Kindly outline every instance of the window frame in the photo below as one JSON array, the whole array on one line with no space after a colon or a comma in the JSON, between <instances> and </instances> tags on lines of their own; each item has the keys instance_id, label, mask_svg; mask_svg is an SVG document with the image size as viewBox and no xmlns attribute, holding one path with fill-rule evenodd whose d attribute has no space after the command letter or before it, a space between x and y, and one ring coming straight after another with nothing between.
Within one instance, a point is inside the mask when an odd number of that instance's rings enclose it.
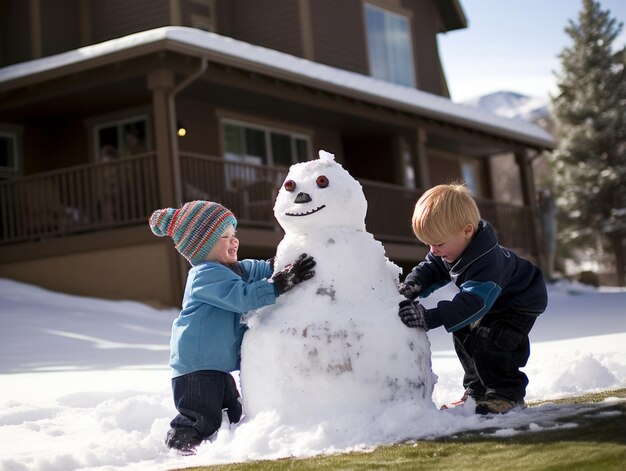
<instances>
[{"instance_id":1,"label":"window frame","mask_svg":"<svg viewBox=\"0 0 626 471\"><path fill-rule=\"evenodd\" d=\"M276 165L274 162L274 157L271 140L272 133L286 135L290 136L291 152L291 165L300 162L297 158L297 139L306 142L307 148L307 154L304 160L310 160L311 156L311 144L312 140L310 135L273 124L259 124L238 118L223 116L219 121L222 156L225 162L241 163L251 165L242 171L236 172L226 164L224 170L227 188L231 190L238 188L242 183L235 181L243 178L243 184L251 184L257 181L258 178L255 166L278 167L286 167L283 165ZM239 154L239 159L232 159L226 149L226 143L225 128L227 125L236 126L243 130L250 129L263 132L266 158L266 162L259 162L254 159L246 159L247 154ZM245 140L243 144L245 147Z\"/></svg>"},{"instance_id":2,"label":"window frame","mask_svg":"<svg viewBox=\"0 0 626 471\"><path fill-rule=\"evenodd\" d=\"M120 115L96 118L88 123L92 130L91 134L93 143L93 153L95 162L102 162L102 157L101 152L102 146L100 143L99 133L101 129L116 126L118 133L122 130L124 125L135 122L144 122L145 128L144 144L146 153L152 151L152 138L151 121L149 113L139 113L135 112L124 115ZM132 155L118 151L118 158L123 158ZM118 138L122 136L122 134L118 134Z\"/></svg>"},{"instance_id":3,"label":"window frame","mask_svg":"<svg viewBox=\"0 0 626 471\"><path fill-rule=\"evenodd\" d=\"M0 137L7 138L12 141L12 148L14 165L10 167L0 166L0 179L6 179L20 175L22 171L22 163L21 140L22 134L21 129L15 129L15 125L9 128L0 125Z\"/></svg>"},{"instance_id":4,"label":"window frame","mask_svg":"<svg viewBox=\"0 0 626 471\"><path fill-rule=\"evenodd\" d=\"M462 180L472 195L476 197L482 197L482 188L480 170L480 164L478 161L465 159L461 159L460 163Z\"/></svg>"},{"instance_id":5,"label":"window frame","mask_svg":"<svg viewBox=\"0 0 626 471\"><path fill-rule=\"evenodd\" d=\"M365 37L365 43L367 54L369 75L375 78L399 85L414 88L418 86L414 44L413 23L413 16L411 11L381 0L368 0L363 3L363 17ZM393 80L388 67L385 67L385 76L380 76L374 75L374 58L370 47L371 33L368 23L368 9L381 12L383 13L386 23L388 17L395 17L401 19L406 22L408 57L411 65L408 70L410 76L401 81ZM389 40L385 39L384 44L387 51L389 47ZM385 38L389 32L385 29Z\"/></svg>"},{"instance_id":6,"label":"window frame","mask_svg":"<svg viewBox=\"0 0 626 471\"><path fill-rule=\"evenodd\" d=\"M267 162L259 164L242 160L239 162L246 163L250 163L254 165L264 165L274 167L284 167L284 165L279 165L274 163L274 155L272 147L271 137L272 133L276 134L287 135L290 137L291 157L292 162L289 165L300 162L297 158L297 146L296 141L299 139L307 143L307 153L306 160L310 160L311 156L311 136L304 133L282 128L272 125L268 125L258 124L243 120L234 118L227 118L225 117L220 119L220 133L222 144L222 156L226 159L225 125L229 125L236 126L244 129L247 128L263 132L265 141L265 150Z\"/></svg>"}]
</instances>

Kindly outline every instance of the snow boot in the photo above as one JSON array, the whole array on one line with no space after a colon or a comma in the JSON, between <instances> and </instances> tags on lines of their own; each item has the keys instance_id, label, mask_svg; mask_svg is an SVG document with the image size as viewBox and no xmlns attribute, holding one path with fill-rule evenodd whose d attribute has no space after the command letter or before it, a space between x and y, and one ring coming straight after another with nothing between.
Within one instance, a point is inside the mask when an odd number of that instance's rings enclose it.
<instances>
[{"instance_id":1,"label":"snow boot","mask_svg":"<svg viewBox=\"0 0 626 471\"><path fill-rule=\"evenodd\" d=\"M462 407L466 402L469 398L473 398L478 401L477 397L476 399L473 389L467 388L464 393L460 400L451 403L445 404L440 407L440 410L445 410L457 407Z\"/></svg>"},{"instance_id":2,"label":"snow boot","mask_svg":"<svg viewBox=\"0 0 626 471\"><path fill-rule=\"evenodd\" d=\"M515 401L499 396L492 396L476 402L476 414L484 415L491 414L504 414L515 408L525 408L526 406L524 401Z\"/></svg>"},{"instance_id":3,"label":"snow boot","mask_svg":"<svg viewBox=\"0 0 626 471\"><path fill-rule=\"evenodd\" d=\"M169 448L178 450L181 454L188 455L195 454L196 447L203 441L193 429L188 427L183 427L179 428L173 428L168 431L165 441L165 443Z\"/></svg>"}]
</instances>

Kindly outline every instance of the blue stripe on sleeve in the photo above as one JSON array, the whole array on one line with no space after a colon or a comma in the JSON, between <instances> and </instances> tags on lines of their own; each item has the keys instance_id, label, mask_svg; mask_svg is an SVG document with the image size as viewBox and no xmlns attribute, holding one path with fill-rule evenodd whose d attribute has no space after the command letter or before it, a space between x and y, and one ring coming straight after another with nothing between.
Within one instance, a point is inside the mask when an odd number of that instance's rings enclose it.
<instances>
[{"instance_id":1,"label":"blue stripe on sleeve","mask_svg":"<svg viewBox=\"0 0 626 471\"><path fill-rule=\"evenodd\" d=\"M444 280L429 287L425 290L419 293L418 296L419 298L423 298L427 297L435 291L450 283L450 280Z\"/></svg>"},{"instance_id":2,"label":"blue stripe on sleeve","mask_svg":"<svg viewBox=\"0 0 626 471\"><path fill-rule=\"evenodd\" d=\"M482 300L483 304L479 310L463 321L447 330L449 332L453 332L458 330L481 319L491 308L496 300L499 296L502 290L500 286L491 281L484 282L472 281L467 281L460 286L461 293L468 293Z\"/></svg>"}]
</instances>

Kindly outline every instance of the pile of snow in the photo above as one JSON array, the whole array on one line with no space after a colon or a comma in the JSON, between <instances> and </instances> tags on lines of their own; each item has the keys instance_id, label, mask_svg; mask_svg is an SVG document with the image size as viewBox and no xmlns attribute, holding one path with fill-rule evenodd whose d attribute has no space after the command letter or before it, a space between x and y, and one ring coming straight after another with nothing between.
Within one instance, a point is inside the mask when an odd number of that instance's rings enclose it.
<instances>
[{"instance_id":1,"label":"pile of snow","mask_svg":"<svg viewBox=\"0 0 626 471\"><path fill-rule=\"evenodd\" d=\"M249 314L250 329L243 341L241 381L246 417L234 427L225 422L214 438L201 445L196 456L181 457L162 443L176 411L171 400L168 342L171 323L179 313L175 310L159 310L134 302L116 302L60 294L0 278L0 464L0 471L137 470L171 469L219 463L362 450L407 439L427 439L471 429L498 428L501 434L513 434L521 425L535 431L555 425L549 421L562 414L564 409L547 406L485 419L474 414L470 406L440 412L436 406L458 399L462 391L462 369L452 347L451 337L442 328L429 332L404 327L397 315L397 267L385 257L384 248L364 228L366 204L360 185L326 153L320 160L293 166L287 179L292 181L278 196L274 211L286 234L277 251L277 271L305 251L317 258L316 276L282 296L277 304ZM528 401L626 387L626 344L625 290L603 291L566 283L550 286L548 310L539 318L531 336L533 354L525 370L530 379ZM453 285L438 291L423 303L428 307L455 294Z\"/></svg>"},{"instance_id":2,"label":"pile of snow","mask_svg":"<svg viewBox=\"0 0 626 471\"><path fill-rule=\"evenodd\" d=\"M306 429L312 424L362 421L364 417L375 423L391 409L435 409L432 394L435 378L431 370L429 341L423 329L407 329L397 316L399 302L403 299L396 290L401 269L386 258L384 248L364 227L367 203L360 184L329 154L322 151L319 159L293 165L277 198L273 214L286 232L276 251L275 271L279 271L303 253L313 256L317 263L314 277L278 298L277 304L259 310L248 317L249 330L245 335L242 350L241 384L244 390L244 408L248 417L254 419L262 412L275 412L278 423ZM359 432L362 427L356 424L347 428L347 433Z\"/></svg>"},{"instance_id":3,"label":"pile of snow","mask_svg":"<svg viewBox=\"0 0 626 471\"><path fill-rule=\"evenodd\" d=\"M547 117L550 113L550 108L547 100L539 97L534 97L510 91L499 91L468 100L464 101L462 104L476 108L482 109L491 113L509 118L515 118L530 122L536 122L538 119Z\"/></svg>"},{"instance_id":4,"label":"pile of snow","mask_svg":"<svg viewBox=\"0 0 626 471\"><path fill-rule=\"evenodd\" d=\"M175 310L158 310L138 303L107 301L61 294L0 278L0 368L0 471L110 470L158 470L219 463L366 449L403 438L429 438L485 426L478 417L464 411L430 412L428 426L417 429L413 422L417 411L392 407L374 425L367 413L362 414L361 428L352 436L344 431L358 425L325 421L308 430L294 433L294 427L280 424L275 413L262 413L252 422L243 422L232 430L224 425L216 439L201 446L196 457L180 457L163 446L164 436L176 412L172 404L168 360L168 339L171 322L179 313ZM532 356L525 370L530 379L527 400L541 400L582 393L626 387L626 317L622 306L626 305L626 291L585 288L571 284L549 285L550 304L531 334ZM432 367L438 378L433 397L437 405L457 399L462 391L460 366L452 349L451 336L439 329L427 333L433 349ZM542 405L540 415L528 412L504 415L488 422L506 432L521 425L536 424L550 416ZM430 303L452 296L454 290L444 287Z\"/></svg>"}]
</instances>

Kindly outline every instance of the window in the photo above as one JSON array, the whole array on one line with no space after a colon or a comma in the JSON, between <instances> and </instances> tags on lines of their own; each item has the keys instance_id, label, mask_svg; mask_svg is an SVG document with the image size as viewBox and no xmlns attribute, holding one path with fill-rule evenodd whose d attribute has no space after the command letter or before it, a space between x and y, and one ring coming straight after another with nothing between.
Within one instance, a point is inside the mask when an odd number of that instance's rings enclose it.
<instances>
[{"instance_id":1,"label":"window","mask_svg":"<svg viewBox=\"0 0 626 471\"><path fill-rule=\"evenodd\" d=\"M412 155L409 149L403 149L402 152L402 160L404 172L404 183L406 187L414 189L416 188L416 177L414 168L413 163Z\"/></svg>"},{"instance_id":2,"label":"window","mask_svg":"<svg viewBox=\"0 0 626 471\"><path fill-rule=\"evenodd\" d=\"M288 166L298 162L307 160L309 156L309 137L284 131L230 121L223 121L223 130L225 157L228 160L258 165L281 166Z\"/></svg>"},{"instance_id":3,"label":"window","mask_svg":"<svg viewBox=\"0 0 626 471\"><path fill-rule=\"evenodd\" d=\"M310 140L307 136L296 134L286 131L274 129L227 120L223 124L224 158L228 161L249 164L244 166L227 166L226 171L227 183L230 188L248 184L257 180L257 173L254 166L264 165L269 166L287 166L309 159Z\"/></svg>"},{"instance_id":4,"label":"window","mask_svg":"<svg viewBox=\"0 0 626 471\"><path fill-rule=\"evenodd\" d=\"M415 76L410 25L408 18L372 5L365 4L365 13L370 69L370 73L374 77L401 85L415 87Z\"/></svg>"},{"instance_id":5,"label":"window","mask_svg":"<svg viewBox=\"0 0 626 471\"><path fill-rule=\"evenodd\" d=\"M99 125L94 128L96 152L97 159L102 161L111 160L143 153L149 150L148 145L150 141L148 138L148 121L146 116L140 116Z\"/></svg>"},{"instance_id":6,"label":"window","mask_svg":"<svg viewBox=\"0 0 626 471\"><path fill-rule=\"evenodd\" d=\"M481 196L480 192L479 183L478 168L478 164L474 162L462 162L462 177L465 184L471 193L475 196Z\"/></svg>"},{"instance_id":7,"label":"window","mask_svg":"<svg viewBox=\"0 0 626 471\"><path fill-rule=\"evenodd\" d=\"M17 174L18 170L18 163L17 140L16 136L14 134L6 133L0 133L0 177L8 177Z\"/></svg>"}]
</instances>

